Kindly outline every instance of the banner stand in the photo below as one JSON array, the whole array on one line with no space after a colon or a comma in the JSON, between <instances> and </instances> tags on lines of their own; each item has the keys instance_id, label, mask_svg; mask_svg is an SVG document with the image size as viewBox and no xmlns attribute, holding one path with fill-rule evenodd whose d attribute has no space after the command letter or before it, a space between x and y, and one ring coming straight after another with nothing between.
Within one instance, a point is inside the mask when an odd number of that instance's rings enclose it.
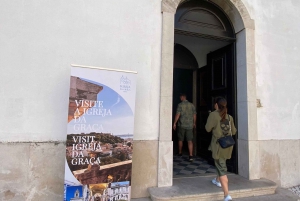
<instances>
[{"instance_id":1,"label":"banner stand","mask_svg":"<svg viewBox=\"0 0 300 201\"><path fill-rule=\"evenodd\" d=\"M136 76L137 72L88 66L72 65L71 69L69 99L68 117L66 147L65 177L64 188L64 201L129 201L131 198L131 183L134 121L135 107L136 83Z\"/></svg>"}]
</instances>

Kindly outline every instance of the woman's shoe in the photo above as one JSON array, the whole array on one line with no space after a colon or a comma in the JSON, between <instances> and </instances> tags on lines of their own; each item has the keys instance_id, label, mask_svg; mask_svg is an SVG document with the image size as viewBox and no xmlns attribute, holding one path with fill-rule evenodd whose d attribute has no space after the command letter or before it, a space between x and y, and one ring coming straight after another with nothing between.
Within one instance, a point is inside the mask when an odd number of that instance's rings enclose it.
<instances>
[{"instance_id":1,"label":"woman's shoe","mask_svg":"<svg viewBox=\"0 0 300 201\"><path fill-rule=\"evenodd\" d=\"M212 181L212 183L219 187L221 187L221 183L216 180L216 179L215 177Z\"/></svg>"},{"instance_id":2,"label":"woman's shoe","mask_svg":"<svg viewBox=\"0 0 300 201\"><path fill-rule=\"evenodd\" d=\"M232 197L229 195L227 195L224 199L224 201L232 201Z\"/></svg>"}]
</instances>

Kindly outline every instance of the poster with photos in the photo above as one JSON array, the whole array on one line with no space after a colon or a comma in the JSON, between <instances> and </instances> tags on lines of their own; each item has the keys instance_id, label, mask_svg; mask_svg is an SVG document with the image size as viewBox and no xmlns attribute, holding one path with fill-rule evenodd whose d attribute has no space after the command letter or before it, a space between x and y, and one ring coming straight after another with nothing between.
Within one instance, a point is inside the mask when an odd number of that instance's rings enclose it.
<instances>
[{"instance_id":1,"label":"poster with photos","mask_svg":"<svg viewBox=\"0 0 300 201\"><path fill-rule=\"evenodd\" d=\"M131 195L131 185L133 142L134 119L135 105L136 83L136 72L125 71L113 69L72 65L71 70L69 95L68 116L66 147L65 174L64 189L64 201L130 201Z\"/></svg>"}]
</instances>

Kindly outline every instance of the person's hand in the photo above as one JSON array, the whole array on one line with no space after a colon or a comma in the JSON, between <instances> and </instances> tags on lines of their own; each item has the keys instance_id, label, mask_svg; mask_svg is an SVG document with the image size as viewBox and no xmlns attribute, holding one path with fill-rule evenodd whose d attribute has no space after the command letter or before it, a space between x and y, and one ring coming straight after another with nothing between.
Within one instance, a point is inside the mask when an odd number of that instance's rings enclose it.
<instances>
[{"instance_id":1,"label":"person's hand","mask_svg":"<svg viewBox=\"0 0 300 201\"><path fill-rule=\"evenodd\" d=\"M176 130L176 124L174 124L173 127L174 130Z\"/></svg>"}]
</instances>

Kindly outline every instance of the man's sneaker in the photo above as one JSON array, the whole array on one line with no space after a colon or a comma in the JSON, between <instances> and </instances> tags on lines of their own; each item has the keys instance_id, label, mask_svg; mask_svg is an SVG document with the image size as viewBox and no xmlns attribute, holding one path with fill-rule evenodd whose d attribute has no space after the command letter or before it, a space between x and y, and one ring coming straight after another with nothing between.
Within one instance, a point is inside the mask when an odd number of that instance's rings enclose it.
<instances>
[{"instance_id":1,"label":"man's sneaker","mask_svg":"<svg viewBox=\"0 0 300 201\"><path fill-rule=\"evenodd\" d=\"M212 183L219 187L221 187L221 183L220 182L216 180L216 179L215 177L212 181Z\"/></svg>"},{"instance_id":2,"label":"man's sneaker","mask_svg":"<svg viewBox=\"0 0 300 201\"><path fill-rule=\"evenodd\" d=\"M193 156L189 156L189 161L192 162L193 160Z\"/></svg>"},{"instance_id":3,"label":"man's sneaker","mask_svg":"<svg viewBox=\"0 0 300 201\"><path fill-rule=\"evenodd\" d=\"M224 201L232 201L232 197L229 195L227 195L224 199Z\"/></svg>"}]
</instances>

